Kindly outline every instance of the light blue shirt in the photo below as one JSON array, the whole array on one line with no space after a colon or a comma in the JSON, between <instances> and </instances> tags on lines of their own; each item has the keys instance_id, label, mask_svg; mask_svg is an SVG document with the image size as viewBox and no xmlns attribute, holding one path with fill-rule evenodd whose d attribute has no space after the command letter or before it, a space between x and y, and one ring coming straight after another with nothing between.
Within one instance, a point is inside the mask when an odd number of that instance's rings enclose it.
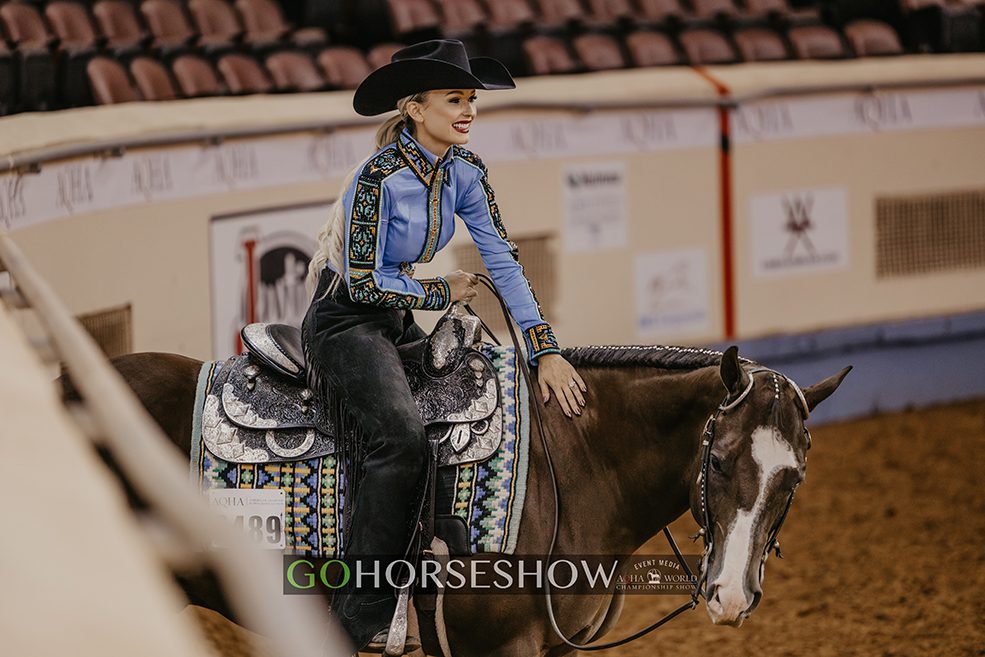
<instances>
[{"instance_id":1,"label":"light blue shirt","mask_svg":"<svg viewBox=\"0 0 985 657\"><path fill-rule=\"evenodd\" d=\"M516 246L507 236L485 167L476 154L453 144L444 158L436 158L404 129L395 143L387 145L370 158L343 196L347 219L345 242L345 275L352 300L392 308L443 310L450 304L450 290L444 278L413 279L413 264L431 260L454 236L456 214L464 221L495 284L524 335L531 361L546 353L559 353L557 342L517 258Z\"/></svg>"}]
</instances>

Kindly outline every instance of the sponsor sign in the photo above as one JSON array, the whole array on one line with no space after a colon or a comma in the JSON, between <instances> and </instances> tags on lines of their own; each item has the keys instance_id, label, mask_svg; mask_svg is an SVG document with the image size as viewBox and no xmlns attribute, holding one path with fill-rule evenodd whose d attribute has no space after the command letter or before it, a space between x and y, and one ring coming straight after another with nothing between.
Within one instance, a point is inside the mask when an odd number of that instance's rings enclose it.
<instances>
[{"instance_id":1,"label":"sponsor sign","mask_svg":"<svg viewBox=\"0 0 985 657\"><path fill-rule=\"evenodd\" d=\"M709 330L710 322L707 276L707 252L701 248L657 252L636 257L636 271L637 328L640 337L650 339L703 333Z\"/></svg>"},{"instance_id":2,"label":"sponsor sign","mask_svg":"<svg viewBox=\"0 0 985 657\"><path fill-rule=\"evenodd\" d=\"M591 251L625 246L627 241L628 221L626 202L626 165L622 162L575 164L567 167L562 172L565 217L564 244L567 251Z\"/></svg>"},{"instance_id":3,"label":"sponsor sign","mask_svg":"<svg viewBox=\"0 0 985 657\"><path fill-rule=\"evenodd\" d=\"M848 224L847 191L841 187L832 189L792 190L776 194L755 196L750 199L750 217L754 275L760 277L843 269L848 266Z\"/></svg>"}]
</instances>

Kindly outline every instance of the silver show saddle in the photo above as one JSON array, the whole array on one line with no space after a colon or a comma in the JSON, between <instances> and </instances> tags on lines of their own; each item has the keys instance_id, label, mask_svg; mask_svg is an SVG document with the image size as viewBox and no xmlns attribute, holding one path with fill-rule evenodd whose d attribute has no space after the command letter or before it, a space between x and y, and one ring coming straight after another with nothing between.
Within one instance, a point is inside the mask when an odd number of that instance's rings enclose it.
<instances>
[{"instance_id":1,"label":"silver show saddle","mask_svg":"<svg viewBox=\"0 0 985 657\"><path fill-rule=\"evenodd\" d=\"M299 329L281 324L249 324L240 333L248 352L230 359L222 365L207 394L202 417L202 438L208 450L220 458L233 463L259 463L292 461L317 458L336 452L336 422L322 399L306 386L306 371ZM398 347L410 387L437 459L437 466L454 465L486 459L498 449L502 438L502 413L498 380L491 360L477 349L481 332L481 321L454 303L429 336Z\"/></svg>"}]
</instances>

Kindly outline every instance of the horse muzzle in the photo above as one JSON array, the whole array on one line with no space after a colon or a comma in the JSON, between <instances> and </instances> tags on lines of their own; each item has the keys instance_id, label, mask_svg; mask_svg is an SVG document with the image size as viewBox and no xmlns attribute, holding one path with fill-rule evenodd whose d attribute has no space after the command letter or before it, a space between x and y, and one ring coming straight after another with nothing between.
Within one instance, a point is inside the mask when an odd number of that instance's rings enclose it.
<instances>
[{"instance_id":1,"label":"horse muzzle","mask_svg":"<svg viewBox=\"0 0 985 657\"><path fill-rule=\"evenodd\" d=\"M739 627L742 623L757 607L762 596L761 590L756 590L750 593L741 586L721 586L715 584L708 586L707 595L707 608L709 616L713 624Z\"/></svg>"}]
</instances>

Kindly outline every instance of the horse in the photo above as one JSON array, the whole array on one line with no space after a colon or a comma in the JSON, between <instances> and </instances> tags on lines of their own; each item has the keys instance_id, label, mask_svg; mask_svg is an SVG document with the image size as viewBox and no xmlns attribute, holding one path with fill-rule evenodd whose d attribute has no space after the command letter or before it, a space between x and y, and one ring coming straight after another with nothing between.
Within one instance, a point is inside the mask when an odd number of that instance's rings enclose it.
<instances>
[{"instance_id":1,"label":"horse","mask_svg":"<svg viewBox=\"0 0 985 657\"><path fill-rule=\"evenodd\" d=\"M577 368L588 388L582 416L568 419L556 403L545 403L531 392L530 404L541 403L542 424L531 426L529 474L516 554L546 554L556 521L555 555L629 555L688 510L703 528L706 547L701 566L707 612L713 624L737 626L754 611L761 599L765 560L790 506L794 490L804 477L810 438L804 423L809 413L837 389L851 367L802 389L781 374L739 357L735 346L721 352L697 348L649 346L594 346L564 349L562 355ZM553 613L567 642L552 628L542 596L459 593L444 610L448 641L456 657L533 655L553 657L572 653L571 643L586 643L603 637L619 618L623 596L608 592L589 595L553 595ZM111 361L182 455L189 456L196 383L202 362L176 354L137 353ZM192 602L210 608L235 620L213 579L206 574L178 578ZM549 446L557 493L553 486L543 445ZM64 381L67 396L74 394L70 382ZM539 390L535 381L527 389Z\"/></svg>"}]
</instances>

